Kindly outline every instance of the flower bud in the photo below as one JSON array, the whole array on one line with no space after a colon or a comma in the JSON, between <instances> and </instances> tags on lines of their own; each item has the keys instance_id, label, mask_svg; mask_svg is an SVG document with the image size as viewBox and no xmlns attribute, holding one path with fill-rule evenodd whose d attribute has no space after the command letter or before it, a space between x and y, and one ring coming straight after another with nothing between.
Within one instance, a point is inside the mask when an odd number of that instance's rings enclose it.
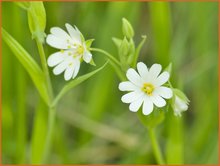
<instances>
[{"instance_id":1,"label":"flower bud","mask_svg":"<svg viewBox=\"0 0 220 166\"><path fill-rule=\"evenodd\" d=\"M173 89L174 95L173 101L172 103L172 107L174 111L174 115L177 116L181 116L181 113L188 110L189 99L188 101L188 99L183 92L177 89Z\"/></svg>"},{"instance_id":2,"label":"flower bud","mask_svg":"<svg viewBox=\"0 0 220 166\"><path fill-rule=\"evenodd\" d=\"M124 17L122 20L122 31L124 36L125 36L129 39L130 39L134 36L134 32L132 27L130 23L128 21L128 19L127 21Z\"/></svg>"},{"instance_id":3,"label":"flower bud","mask_svg":"<svg viewBox=\"0 0 220 166\"><path fill-rule=\"evenodd\" d=\"M28 10L28 20L29 28L32 34L32 38L37 38L40 42L44 42L45 33L44 32L46 25L46 14L45 9L43 3L44 2L31 2L29 3L31 4Z\"/></svg>"},{"instance_id":4,"label":"flower bud","mask_svg":"<svg viewBox=\"0 0 220 166\"><path fill-rule=\"evenodd\" d=\"M128 55L129 49L129 44L126 38L124 38L121 43L121 44L119 48L119 56L122 57L126 57Z\"/></svg>"}]
</instances>

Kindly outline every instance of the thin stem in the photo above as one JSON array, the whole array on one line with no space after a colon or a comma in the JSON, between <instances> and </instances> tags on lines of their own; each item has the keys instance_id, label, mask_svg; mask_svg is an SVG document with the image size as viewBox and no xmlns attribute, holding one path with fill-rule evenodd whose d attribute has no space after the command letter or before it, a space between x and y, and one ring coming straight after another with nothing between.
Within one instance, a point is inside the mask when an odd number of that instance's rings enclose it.
<instances>
[{"instance_id":1,"label":"thin stem","mask_svg":"<svg viewBox=\"0 0 220 166\"><path fill-rule=\"evenodd\" d=\"M47 84L48 91L50 100L50 102L52 102L53 96L53 91L50 78L49 73L49 71L47 65L46 58L43 47L42 43L37 39L36 41L39 52L40 57L42 66L45 76L45 77Z\"/></svg>"},{"instance_id":2,"label":"thin stem","mask_svg":"<svg viewBox=\"0 0 220 166\"><path fill-rule=\"evenodd\" d=\"M37 39L36 41L39 52L42 65L43 71L45 75L45 79L47 84L47 89L49 96L49 101L50 103L49 108L48 125L48 131L46 136L46 140L42 157L42 163L45 163L48 157L50 149L52 136L54 126L56 111L55 107L51 107L51 105L53 101L53 91L50 78L49 71L47 66L46 57L45 55L43 46L41 42Z\"/></svg>"},{"instance_id":3,"label":"thin stem","mask_svg":"<svg viewBox=\"0 0 220 166\"><path fill-rule=\"evenodd\" d=\"M151 128L149 128L149 134L153 149L154 153L155 156L158 163L159 164L165 164L165 160L164 160L162 155L161 150L156 139L155 130Z\"/></svg>"},{"instance_id":4,"label":"thin stem","mask_svg":"<svg viewBox=\"0 0 220 166\"><path fill-rule=\"evenodd\" d=\"M120 62L112 55L106 51L98 48L90 48L91 51L94 51L99 52L107 56L110 61L111 66L113 67L118 76L120 80L126 80L125 76L121 69L120 68Z\"/></svg>"},{"instance_id":5,"label":"thin stem","mask_svg":"<svg viewBox=\"0 0 220 166\"><path fill-rule=\"evenodd\" d=\"M98 48L90 48L91 51L94 51L99 52L106 55L107 57L117 65L120 66L120 62L112 55L106 51Z\"/></svg>"},{"instance_id":6,"label":"thin stem","mask_svg":"<svg viewBox=\"0 0 220 166\"><path fill-rule=\"evenodd\" d=\"M50 108L49 112L48 131L46 136L45 147L44 145L44 150L41 163L46 163L46 161L48 157L51 145L51 141L54 128L56 111L55 108Z\"/></svg>"}]
</instances>

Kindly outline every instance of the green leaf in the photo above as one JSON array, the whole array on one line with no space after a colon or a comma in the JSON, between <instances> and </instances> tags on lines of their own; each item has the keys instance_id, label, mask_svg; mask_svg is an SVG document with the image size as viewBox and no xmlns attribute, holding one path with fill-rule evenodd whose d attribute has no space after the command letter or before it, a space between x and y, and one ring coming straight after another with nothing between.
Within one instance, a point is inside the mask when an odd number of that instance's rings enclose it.
<instances>
[{"instance_id":1,"label":"green leaf","mask_svg":"<svg viewBox=\"0 0 220 166\"><path fill-rule=\"evenodd\" d=\"M143 35L145 36L142 36L142 41L141 41L136 49L133 61L132 66L133 67L135 67L138 59L138 57L140 53L141 48L142 48L144 43L145 43L147 36Z\"/></svg>"},{"instance_id":2,"label":"green leaf","mask_svg":"<svg viewBox=\"0 0 220 166\"><path fill-rule=\"evenodd\" d=\"M118 49L119 49L119 48L121 44L122 40L118 38L112 37L112 40Z\"/></svg>"},{"instance_id":3,"label":"green leaf","mask_svg":"<svg viewBox=\"0 0 220 166\"><path fill-rule=\"evenodd\" d=\"M41 96L48 105L49 102L49 98L47 92L45 80L44 75L42 71L38 65L26 50L5 30L2 27L2 35L3 39L20 62L26 70L30 76L34 83Z\"/></svg>"},{"instance_id":4,"label":"green leaf","mask_svg":"<svg viewBox=\"0 0 220 166\"><path fill-rule=\"evenodd\" d=\"M46 36L44 32L46 25L46 14L45 9L43 3L44 2L30 2L31 5L28 11L28 20L29 28L32 34L32 37L33 39L38 38L43 44L44 40L45 36Z\"/></svg>"},{"instance_id":5,"label":"green leaf","mask_svg":"<svg viewBox=\"0 0 220 166\"><path fill-rule=\"evenodd\" d=\"M95 74L100 71L106 66L108 62L106 62L103 66L89 73L79 77L73 80L63 87L59 94L57 96L54 100L52 106L55 106L57 103L64 95L65 94L73 88L86 80L91 77Z\"/></svg>"},{"instance_id":6,"label":"green leaf","mask_svg":"<svg viewBox=\"0 0 220 166\"><path fill-rule=\"evenodd\" d=\"M85 41L87 49L89 50L89 48L90 48L92 44L95 39L90 39Z\"/></svg>"},{"instance_id":7,"label":"green leaf","mask_svg":"<svg viewBox=\"0 0 220 166\"><path fill-rule=\"evenodd\" d=\"M93 59L91 59L90 64L94 66L96 66L96 65Z\"/></svg>"},{"instance_id":8,"label":"green leaf","mask_svg":"<svg viewBox=\"0 0 220 166\"><path fill-rule=\"evenodd\" d=\"M170 64L163 70L169 72L171 76L172 68L172 62L168 63Z\"/></svg>"}]
</instances>

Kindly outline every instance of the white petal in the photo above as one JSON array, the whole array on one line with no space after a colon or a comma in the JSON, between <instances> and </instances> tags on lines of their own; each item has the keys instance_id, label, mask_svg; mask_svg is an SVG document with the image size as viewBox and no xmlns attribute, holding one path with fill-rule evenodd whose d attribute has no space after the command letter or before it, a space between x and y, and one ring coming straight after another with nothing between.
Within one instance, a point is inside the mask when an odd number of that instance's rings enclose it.
<instances>
[{"instance_id":1,"label":"white petal","mask_svg":"<svg viewBox=\"0 0 220 166\"><path fill-rule=\"evenodd\" d=\"M130 103L136 100L142 96L145 95L140 91L135 91L128 93L122 96L121 101L122 99L122 102L126 103Z\"/></svg>"},{"instance_id":2,"label":"white petal","mask_svg":"<svg viewBox=\"0 0 220 166\"><path fill-rule=\"evenodd\" d=\"M66 81L70 80L73 75L75 66L73 64L69 66L68 66L65 71L64 76L64 77Z\"/></svg>"},{"instance_id":3,"label":"white petal","mask_svg":"<svg viewBox=\"0 0 220 166\"><path fill-rule=\"evenodd\" d=\"M46 39L47 44L48 44L53 47L60 49L67 49L68 47L67 41L54 35L50 34L49 34Z\"/></svg>"},{"instance_id":4,"label":"white petal","mask_svg":"<svg viewBox=\"0 0 220 166\"><path fill-rule=\"evenodd\" d=\"M144 98L142 97L139 98L139 99L133 102L129 105L129 110L133 112L137 112L141 106L143 102Z\"/></svg>"},{"instance_id":5,"label":"white petal","mask_svg":"<svg viewBox=\"0 0 220 166\"><path fill-rule=\"evenodd\" d=\"M166 104L166 102L161 96L157 95L154 95L150 96L151 101L158 107L160 108L165 106Z\"/></svg>"},{"instance_id":6,"label":"white petal","mask_svg":"<svg viewBox=\"0 0 220 166\"><path fill-rule=\"evenodd\" d=\"M65 54L60 52L56 52L56 53L51 54L48 59L47 61L48 65L48 66L52 67L55 66L63 61L65 57Z\"/></svg>"},{"instance_id":7,"label":"white petal","mask_svg":"<svg viewBox=\"0 0 220 166\"><path fill-rule=\"evenodd\" d=\"M155 93L166 99L170 99L173 95L173 93L171 89L163 86L159 87L157 87L154 91Z\"/></svg>"},{"instance_id":8,"label":"white petal","mask_svg":"<svg viewBox=\"0 0 220 166\"><path fill-rule=\"evenodd\" d=\"M160 64L153 64L149 70L149 73L152 80L155 80L158 76L160 74L162 67Z\"/></svg>"},{"instance_id":9,"label":"white petal","mask_svg":"<svg viewBox=\"0 0 220 166\"><path fill-rule=\"evenodd\" d=\"M140 75L144 81L147 81L148 75L148 69L146 65L142 62L139 62L137 65L137 69Z\"/></svg>"},{"instance_id":10,"label":"white petal","mask_svg":"<svg viewBox=\"0 0 220 166\"><path fill-rule=\"evenodd\" d=\"M56 66L53 70L53 72L55 75L59 75L60 74L68 67L69 63L68 61L63 61L63 62Z\"/></svg>"},{"instance_id":11,"label":"white petal","mask_svg":"<svg viewBox=\"0 0 220 166\"><path fill-rule=\"evenodd\" d=\"M73 28L70 24L66 23L65 25L67 29L67 30L70 35L73 41L74 39L74 42L81 43L81 36L80 38L81 34L80 32L77 28L77 30Z\"/></svg>"},{"instance_id":12,"label":"white petal","mask_svg":"<svg viewBox=\"0 0 220 166\"><path fill-rule=\"evenodd\" d=\"M165 71L166 72L164 72L161 74L159 76L155 81L156 82L154 82L157 87L162 85L168 81L170 74L169 73Z\"/></svg>"},{"instance_id":13,"label":"white petal","mask_svg":"<svg viewBox=\"0 0 220 166\"><path fill-rule=\"evenodd\" d=\"M71 37L62 29L58 27L54 27L50 29L51 34L53 34L55 36L63 39L65 40L69 39L67 40L71 40Z\"/></svg>"},{"instance_id":14,"label":"white petal","mask_svg":"<svg viewBox=\"0 0 220 166\"><path fill-rule=\"evenodd\" d=\"M151 100L147 97L145 97L143 105L143 110L142 111L144 115L149 115L153 110L153 104Z\"/></svg>"},{"instance_id":15,"label":"white petal","mask_svg":"<svg viewBox=\"0 0 220 166\"><path fill-rule=\"evenodd\" d=\"M130 82L131 82L136 85L140 87L143 85L143 82L141 78L135 70L131 68L130 67L127 71L126 75Z\"/></svg>"},{"instance_id":16,"label":"white petal","mask_svg":"<svg viewBox=\"0 0 220 166\"><path fill-rule=\"evenodd\" d=\"M80 67L80 61L78 60L76 60L74 64L75 66L75 68L74 73L72 78L74 79L77 75L79 71Z\"/></svg>"},{"instance_id":17,"label":"white petal","mask_svg":"<svg viewBox=\"0 0 220 166\"><path fill-rule=\"evenodd\" d=\"M129 81L125 81L127 82L121 82L119 85L119 90L124 91L134 91L138 89L138 87L137 87Z\"/></svg>"},{"instance_id":18,"label":"white petal","mask_svg":"<svg viewBox=\"0 0 220 166\"><path fill-rule=\"evenodd\" d=\"M92 54L88 51L86 50L83 56L83 60L87 63L89 63L90 62L92 58Z\"/></svg>"}]
</instances>

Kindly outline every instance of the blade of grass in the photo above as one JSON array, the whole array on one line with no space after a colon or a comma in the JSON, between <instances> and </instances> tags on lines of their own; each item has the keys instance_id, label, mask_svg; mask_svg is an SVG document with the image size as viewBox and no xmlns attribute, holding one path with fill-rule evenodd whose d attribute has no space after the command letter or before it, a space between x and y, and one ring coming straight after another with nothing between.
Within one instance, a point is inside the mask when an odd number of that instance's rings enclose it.
<instances>
[{"instance_id":1,"label":"blade of grass","mask_svg":"<svg viewBox=\"0 0 220 166\"><path fill-rule=\"evenodd\" d=\"M33 59L21 45L9 34L2 28L2 35L3 39L7 44L26 70L32 79L41 96L48 105L49 103L49 99L46 88L44 76L42 71L35 61Z\"/></svg>"}]
</instances>

